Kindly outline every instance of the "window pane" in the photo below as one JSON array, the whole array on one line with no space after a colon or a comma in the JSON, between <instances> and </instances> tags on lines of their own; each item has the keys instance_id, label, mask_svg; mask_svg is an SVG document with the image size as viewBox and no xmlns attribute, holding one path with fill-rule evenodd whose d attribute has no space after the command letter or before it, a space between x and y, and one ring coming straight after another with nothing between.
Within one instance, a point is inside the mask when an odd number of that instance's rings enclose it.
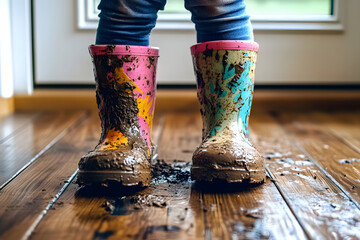
<instances>
[{"instance_id":1,"label":"window pane","mask_svg":"<svg viewBox=\"0 0 360 240\"><path fill-rule=\"evenodd\" d=\"M246 0L248 11L251 15L332 15L332 8L333 0ZM184 7L184 0L167 0L167 3L165 7L165 13L189 13ZM96 8L101 0L94 0L94 12L97 13L98 11Z\"/></svg>"},{"instance_id":2,"label":"window pane","mask_svg":"<svg viewBox=\"0 0 360 240\"><path fill-rule=\"evenodd\" d=\"M167 0L167 2L165 8L165 13L188 13L184 6L184 0ZM208 0L210 1L212 0Z\"/></svg>"},{"instance_id":3,"label":"window pane","mask_svg":"<svg viewBox=\"0 0 360 240\"><path fill-rule=\"evenodd\" d=\"M93 3L94 8L93 12L94 10L94 13L98 14L99 12L99 10L97 8L101 0L93 0L94 4Z\"/></svg>"},{"instance_id":4,"label":"window pane","mask_svg":"<svg viewBox=\"0 0 360 240\"><path fill-rule=\"evenodd\" d=\"M331 15L332 1L330 0L248 0L246 1L248 9L248 12L253 15L314 15Z\"/></svg>"},{"instance_id":5,"label":"window pane","mask_svg":"<svg viewBox=\"0 0 360 240\"><path fill-rule=\"evenodd\" d=\"M246 0L248 11L251 15L314 15L332 15L332 0ZM184 0L168 0L165 9L164 13L185 13L187 12L184 6Z\"/></svg>"}]
</instances>

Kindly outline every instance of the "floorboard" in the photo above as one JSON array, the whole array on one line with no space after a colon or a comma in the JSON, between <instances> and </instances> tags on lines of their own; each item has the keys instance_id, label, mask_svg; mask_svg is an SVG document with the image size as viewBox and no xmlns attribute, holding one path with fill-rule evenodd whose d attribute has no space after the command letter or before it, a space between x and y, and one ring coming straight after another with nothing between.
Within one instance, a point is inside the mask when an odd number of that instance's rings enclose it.
<instances>
[{"instance_id":1,"label":"floorboard","mask_svg":"<svg viewBox=\"0 0 360 240\"><path fill-rule=\"evenodd\" d=\"M127 222L120 217L103 221L101 232L110 232L114 234L107 239L125 239L131 232L142 239L240 239L244 237L254 238L301 239L306 239L305 235L276 188L272 182L268 181L262 187L251 189L243 189L242 185L237 185L238 189L233 190L229 193L223 191L222 187L206 186L199 187L192 183L160 185L153 186L141 194L161 197L167 199L167 211L163 210L163 214L154 212L150 214L139 212L133 213L132 221ZM195 148L201 143L201 120L198 113L184 114L167 114L159 149L159 158L171 163L175 160L189 162ZM143 223L139 223L135 229L127 230L128 234L124 233L128 226L135 226L136 221L142 218L148 219ZM169 231L164 231L161 226L166 226ZM158 231L151 231L149 235L149 229L161 229ZM131 240L135 235L130 235ZM133 217L138 215L142 217Z\"/></svg>"},{"instance_id":2,"label":"floorboard","mask_svg":"<svg viewBox=\"0 0 360 240\"><path fill-rule=\"evenodd\" d=\"M23 127L28 123L32 122L36 116L37 117L40 113L28 112L20 112L18 113L14 113L0 118L0 143L4 141L7 138Z\"/></svg>"},{"instance_id":3,"label":"floorboard","mask_svg":"<svg viewBox=\"0 0 360 240\"><path fill-rule=\"evenodd\" d=\"M360 112L356 113L356 112L351 113L347 112L333 113L315 112L310 115L310 117L313 121L317 121L317 123L327 126L330 131L342 141L347 145L352 148L360 154ZM358 161L353 161L354 164L360 164L360 160ZM358 169L360 169L360 165L358 165Z\"/></svg>"},{"instance_id":4,"label":"floorboard","mask_svg":"<svg viewBox=\"0 0 360 240\"><path fill-rule=\"evenodd\" d=\"M343 193L332 180L318 168L306 154L306 153L297 148L293 141L282 128L273 117L267 114L265 114L251 118L251 131L253 142L266 159L266 167L268 171L301 224L305 230L312 239L344 239L348 237L355 239L360 237L360 211Z\"/></svg>"},{"instance_id":5,"label":"floorboard","mask_svg":"<svg viewBox=\"0 0 360 240\"><path fill-rule=\"evenodd\" d=\"M174 160L185 161L191 161L193 152L194 152L201 142L201 134L202 124L200 116L200 113L175 113L171 114L167 114L165 123L164 121L163 133L161 137L161 143L165 145L159 145L159 159L162 159L168 162L173 162Z\"/></svg>"},{"instance_id":6,"label":"floorboard","mask_svg":"<svg viewBox=\"0 0 360 240\"><path fill-rule=\"evenodd\" d=\"M73 175L77 168L77 163L81 156L96 145L99 132L99 123L98 116L94 116L83 121L72 127L56 144L51 147L32 164L1 190L0 199L0 239L20 239L28 234L29 229L47 212L44 212L49 206L53 200L56 200L58 194L64 187L64 185L68 185L68 179ZM60 202L56 202L54 206L62 204Z\"/></svg>"},{"instance_id":7,"label":"floorboard","mask_svg":"<svg viewBox=\"0 0 360 240\"><path fill-rule=\"evenodd\" d=\"M80 188L76 183L77 164L81 156L96 145L100 134L98 113L72 112L36 113L16 114L0 119L0 178L3 182L0 192L0 239L157 239L360 239L359 181L360 177L360 145L360 112L314 112L302 113L288 112L257 113L250 119L250 130L254 144L266 159L266 169L270 177L262 185L251 188L237 184L228 186L220 185L199 185L189 179L190 164L193 152L200 143L202 123L199 112L163 112L155 116L152 137L157 146L158 159L154 163L154 179L148 188L120 188L111 190L102 188Z\"/></svg>"},{"instance_id":8,"label":"floorboard","mask_svg":"<svg viewBox=\"0 0 360 240\"><path fill-rule=\"evenodd\" d=\"M164 225L167 218L167 212L166 208L146 206L144 210L136 210L130 205L128 197L132 196L153 195L155 199L154 188L148 188L141 191L129 190L108 191L103 189L81 188L76 184L74 180L66 191L62 194L58 200L61 204L54 211L49 211L32 233L30 239L96 239L102 239L105 237L108 239L137 239L145 233L150 236L154 231L146 231L146 224L151 225ZM153 130L154 144L161 137L163 121L165 120L163 115L157 115L154 119L154 132ZM156 194L167 193L163 186L156 189ZM108 209L107 204L111 204Z\"/></svg>"},{"instance_id":9,"label":"floorboard","mask_svg":"<svg viewBox=\"0 0 360 240\"><path fill-rule=\"evenodd\" d=\"M0 142L0 190L15 176L26 167L38 158L46 149L52 145L67 132L74 123L84 117L84 112L80 111L74 112L66 112L52 112L40 114L38 117L34 118L26 124L19 128Z\"/></svg>"},{"instance_id":10,"label":"floorboard","mask_svg":"<svg viewBox=\"0 0 360 240\"><path fill-rule=\"evenodd\" d=\"M283 113L281 114L275 114L277 119L282 125L286 131L293 139L295 144L305 152L308 157L333 181L338 185L338 186L357 206L360 210L360 170L351 164L347 164L346 161L351 161L351 159L360 159L360 153L359 153L335 136L329 131L327 127L309 118L306 114L292 113Z\"/></svg>"},{"instance_id":11,"label":"floorboard","mask_svg":"<svg viewBox=\"0 0 360 240\"><path fill-rule=\"evenodd\" d=\"M242 188L234 189L235 188L227 189L219 186L217 189L213 190L213 186L210 187L211 191L203 193L204 205L206 210L205 215L206 230L208 239L307 239L306 233L304 232L273 183L268 179L264 184L255 188L246 189Z\"/></svg>"}]
</instances>

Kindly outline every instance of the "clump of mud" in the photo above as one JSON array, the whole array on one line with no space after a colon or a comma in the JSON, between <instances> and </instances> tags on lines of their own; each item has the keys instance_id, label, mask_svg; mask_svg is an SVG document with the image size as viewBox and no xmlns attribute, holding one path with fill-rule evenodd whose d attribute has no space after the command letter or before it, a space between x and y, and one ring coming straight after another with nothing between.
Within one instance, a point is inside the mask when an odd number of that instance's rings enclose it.
<instances>
[{"instance_id":1,"label":"clump of mud","mask_svg":"<svg viewBox=\"0 0 360 240\"><path fill-rule=\"evenodd\" d=\"M355 163L358 162L360 163L360 159L355 158L352 158L348 159L342 159L338 160L339 163L348 164L353 164L355 161Z\"/></svg>"},{"instance_id":2,"label":"clump of mud","mask_svg":"<svg viewBox=\"0 0 360 240\"><path fill-rule=\"evenodd\" d=\"M106 211L113 215L125 215L129 214L134 210L141 209L145 207L156 207L163 208L167 206L167 203L164 198L160 197L161 196L147 195L136 195L134 196L125 196L121 197L111 200L106 200L102 206L103 207L104 207Z\"/></svg>"},{"instance_id":3,"label":"clump of mud","mask_svg":"<svg viewBox=\"0 0 360 240\"><path fill-rule=\"evenodd\" d=\"M148 207L154 207L163 208L167 207L167 203L166 198L160 196L144 194L138 194L134 195L135 192L128 192L126 188L122 188L124 196L116 197L110 200L106 200L102 206L108 212L113 215L126 215L136 210L141 209ZM191 181L190 171L191 167L191 162L188 162L176 160L170 163L167 163L163 160L157 160L152 163L151 168L153 177L152 182L153 187L159 184L167 183L178 184L185 184ZM136 191L136 189L132 189L132 191ZM137 189L142 191L142 188Z\"/></svg>"},{"instance_id":4,"label":"clump of mud","mask_svg":"<svg viewBox=\"0 0 360 240\"><path fill-rule=\"evenodd\" d=\"M149 195L143 196L145 195L138 195L133 197L132 197L130 201L133 205L134 203L134 209L140 209L145 206L149 207L153 206L162 208L167 206L167 203L164 198L163 198L159 196Z\"/></svg>"},{"instance_id":5,"label":"clump of mud","mask_svg":"<svg viewBox=\"0 0 360 240\"><path fill-rule=\"evenodd\" d=\"M152 165L153 182L156 183L168 182L169 183L180 183L187 182L191 181L190 168L191 170L191 162L187 162L178 160L174 160L173 162L169 163L167 163L163 160L156 160Z\"/></svg>"}]
</instances>

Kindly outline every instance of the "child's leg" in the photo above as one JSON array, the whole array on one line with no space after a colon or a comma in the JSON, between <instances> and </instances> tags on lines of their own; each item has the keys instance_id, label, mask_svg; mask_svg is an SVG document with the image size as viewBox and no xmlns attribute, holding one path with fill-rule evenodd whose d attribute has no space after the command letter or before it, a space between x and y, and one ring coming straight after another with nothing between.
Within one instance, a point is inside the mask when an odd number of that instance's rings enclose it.
<instances>
[{"instance_id":1,"label":"child's leg","mask_svg":"<svg viewBox=\"0 0 360 240\"><path fill-rule=\"evenodd\" d=\"M98 8L102 11L99 15L100 19L97 31L96 44L107 44L130 45L148 46L150 33L156 23L158 9L163 11L166 0L102 0Z\"/></svg>"},{"instance_id":2,"label":"child's leg","mask_svg":"<svg viewBox=\"0 0 360 240\"><path fill-rule=\"evenodd\" d=\"M185 0L185 6L192 14L192 20L195 24L197 32L197 43L218 40L253 40L253 30L247 14L244 0Z\"/></svg>"}]
</instances>

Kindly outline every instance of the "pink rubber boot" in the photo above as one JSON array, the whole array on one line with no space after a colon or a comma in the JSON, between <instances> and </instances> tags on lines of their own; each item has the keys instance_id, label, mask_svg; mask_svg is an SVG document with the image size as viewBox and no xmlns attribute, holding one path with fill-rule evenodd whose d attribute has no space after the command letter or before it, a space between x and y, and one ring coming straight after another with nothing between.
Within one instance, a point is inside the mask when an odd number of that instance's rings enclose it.
<instances>
[{"instance_id":1,"label":"pink rubber boot","mask_svg":"<svg viewBox=\"0 0 360 240\"><path fill-rule=\"evenodd\" d=\"M142 185L147 187L151 180L151 172L150 168L152 156L154 155L153 148L150 136L155 102L156 80L156 69L159 50L155 48L140 46L112 45L91 45L89 48L93 63L96 83L96 95L101 123L102 133L98 145L91 151L82 157L79 163L78 181L80 185L89 185L98 184L107 185L112 182L116 182L126 186Z\"/></svg>"}]
</instances>

